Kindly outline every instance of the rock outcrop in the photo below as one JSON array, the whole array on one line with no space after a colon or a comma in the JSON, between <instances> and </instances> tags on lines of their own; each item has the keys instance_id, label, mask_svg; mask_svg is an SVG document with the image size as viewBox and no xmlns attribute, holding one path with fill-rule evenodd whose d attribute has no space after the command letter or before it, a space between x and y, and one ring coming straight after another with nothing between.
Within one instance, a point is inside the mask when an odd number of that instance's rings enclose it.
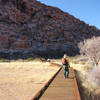
<instances>
[{"instance_id":1,"label":"rock outcrop","mask_svg":"<svg viewBox=\"0 0 100 100\"><path fill-rule=\"evenodd\" d=\"M65 53L67 53L69 55L73 55L77 54L79 50L78 49L77 44L85 39L90 38L93 36L100 36L100 30L93 26L90 26L84 22L67 13L64 12L57 8L49 6L47 6L43 4L38 1L34 0L0 0L0 57L7 58L13 58L19 55L19 56L24 58L29 56L26 55L32 56L36 55L45 56L51 56L56 57L61 56Z\"/></svg>"}]
</instances>

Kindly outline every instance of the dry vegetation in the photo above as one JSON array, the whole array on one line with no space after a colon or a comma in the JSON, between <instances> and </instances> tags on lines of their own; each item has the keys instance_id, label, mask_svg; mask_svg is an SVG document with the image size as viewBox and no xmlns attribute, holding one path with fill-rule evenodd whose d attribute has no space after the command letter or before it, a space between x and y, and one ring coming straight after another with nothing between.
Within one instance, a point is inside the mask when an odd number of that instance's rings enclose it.
<instances>
[{"instance_id":1,"label":"dry vegetation","mask_svg":"<svg viewBox=\"0 0 100 100\"><path fill-rule=\"evenodd\" d=\"M30 100L35 94L44 84L45 82L49 80L52 75L54 75L54 74L58 69L58 67L56 66L51 66L49 62L32 61L25 62L21 61L16 61L14 62L0 62L0 100Z\"/></svg>"},{"instance_id":2,"label":"dry vegetation","mask_svg":"<svg viewBox=\"0 0 100 100\"><path fill-rule=\"evenodd\" d=\"M86 57L82 56L76 56L78 57L70 58L70 65L73 66L76 71L77 80L79 85L79 88L81 95L82 100L100 100L100 67L98 67L94 69L88 61Z\"/></svg>"},{"instance_id":3,"label":"dry vegetation","mask_svg":"<svg viewBox=\"0 0 100 100\"><path fill-rule=\"evenodd\" d=\"M34 96L36 92L40 90L40 89L44 84L45 82L49 80L52 75L58 70L58 68L57 66L53 66L48 62L43 62L35 60L34 61L30 60L29 61L25 61L7 62L0 62L0 99L3 100L29 100ZM88 58L84 56L77 56L75 57L67 57L69 58L70 66L74 68L76 71L76 75L80 92L82 100L100 100L100 68L99 66L96 68L93 67L88 60ZM61 59L52 59L52 63L53 62L60 64L61 64Z\"/></svg>"}]
</instances>

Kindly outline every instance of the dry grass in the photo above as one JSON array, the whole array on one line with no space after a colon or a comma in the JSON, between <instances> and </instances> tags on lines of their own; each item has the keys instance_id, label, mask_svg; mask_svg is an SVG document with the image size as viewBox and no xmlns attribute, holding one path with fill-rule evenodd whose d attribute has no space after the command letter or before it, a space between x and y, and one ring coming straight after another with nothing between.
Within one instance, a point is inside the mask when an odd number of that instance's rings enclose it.
<instances>
[{"instance_id":1,"label":"dry grass","mask_svg":"<svg viewBox=\"0 0 100 100\"><path fill-rule=\"evenodd\" d=\"M58 69L58 67L57 66L53 66L48 62L43 62L35 60L33 61L26 61L24 62L21 60L14 62L0 62L0 100L30 100L39 89L43 86L46 81L50 79L50 78ZM81 56L78 56L74 57L69 57L70 66L74 68L76 71L76 75L78 80L79 88L81 94L82 100L100 100L100 87L94 86L88 78L88 73L91 71L92 67L87 61L87 59ZM61 59L52 59L52 62L56 63L61 64Z\"/></svg>"},{"instance_id":2,"label":"dry grass","mask_svg":"<svg viewBox=\"0 0 100 100\"><path fill-rule=\"evenodd\" d=\"M93 84L92 83L89 79L89 77L88 77L90 72L93 68L87 61L86 59L85 61L86 58L80 56L80 57L75 58L77 57L74 58L76 59L72 58L74 59L70 59L70 65L73 66L76 71L76 74L78 81L80 91L82 100L100 100L100 86L97 86Z\"/></svg>"},{"instance_id":3,"label":"dry grass","mask_svg":"<svg viewBox=\"0 0 100 100\"><path fill-rule=\"evenodd\" d=\"M50 65L48 62L33 61L25 62L19 61L15 61L17 62L0 62L0 100L30 100L39 89L43 86L45 82L49 80L52 75L58 70L58 68L56 65L55 67Z\"/></svg>"}]
</instances>

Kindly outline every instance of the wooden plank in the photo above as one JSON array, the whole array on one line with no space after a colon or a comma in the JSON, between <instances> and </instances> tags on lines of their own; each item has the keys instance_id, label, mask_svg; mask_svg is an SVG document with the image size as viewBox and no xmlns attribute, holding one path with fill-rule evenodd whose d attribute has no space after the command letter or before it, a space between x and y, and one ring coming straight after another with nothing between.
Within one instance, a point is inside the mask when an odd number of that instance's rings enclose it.
<instances>
[{"instance_id":1,"label":"wooden plank","mask_svg":"<svg viewBox=\"0 0 100 100\"><path fill-rule=\"evenodd\" d=\"M59 64L58 67L59 65L59 70L51 77L49 81L47 81L44 85L40 90L40 91L37 92L31 100L39 100L40 96L44 93L45 90L49 85L59 72L61 70L61 66Z\"/></svg>"},{"instance_id":2,"label":"wooden plank","mask_svg":"<svg viewBox=\"0 0 100 100\"><path fill-rule=\"evenodd\" d=\"M60 71L53 81L49 86L42 96L39 100L81 100L80 95L78 89L76 80L75 75L73 68L70 68L70 73L69 78L67 78L65 79L63 75L63 69Z\"/></svg>"}]
</instances>

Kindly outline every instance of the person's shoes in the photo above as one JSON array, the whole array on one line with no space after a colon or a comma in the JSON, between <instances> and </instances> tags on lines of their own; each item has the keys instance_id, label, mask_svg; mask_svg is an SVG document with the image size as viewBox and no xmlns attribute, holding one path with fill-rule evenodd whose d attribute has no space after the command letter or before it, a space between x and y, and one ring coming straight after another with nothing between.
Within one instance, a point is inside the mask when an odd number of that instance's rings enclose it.
<instances>
[{"instance_id":1,"label":"person's shoes","mask_svg":"<svg viewBox=\"0 0 100 100\"><path fill-rule=\"evenodd\" d=\"M64 78L67 78L67 76L64 76Z\"/></svg>"},{"instance_id":2,"label":"person's shoes","mask_svg":"<svg viewBox=\"0 0 100 100\"><path fill-rule=\"evenodd\" d=\"M68 78L70 76L65 76L65 78Z\"/></svg>"}]
</instances>

